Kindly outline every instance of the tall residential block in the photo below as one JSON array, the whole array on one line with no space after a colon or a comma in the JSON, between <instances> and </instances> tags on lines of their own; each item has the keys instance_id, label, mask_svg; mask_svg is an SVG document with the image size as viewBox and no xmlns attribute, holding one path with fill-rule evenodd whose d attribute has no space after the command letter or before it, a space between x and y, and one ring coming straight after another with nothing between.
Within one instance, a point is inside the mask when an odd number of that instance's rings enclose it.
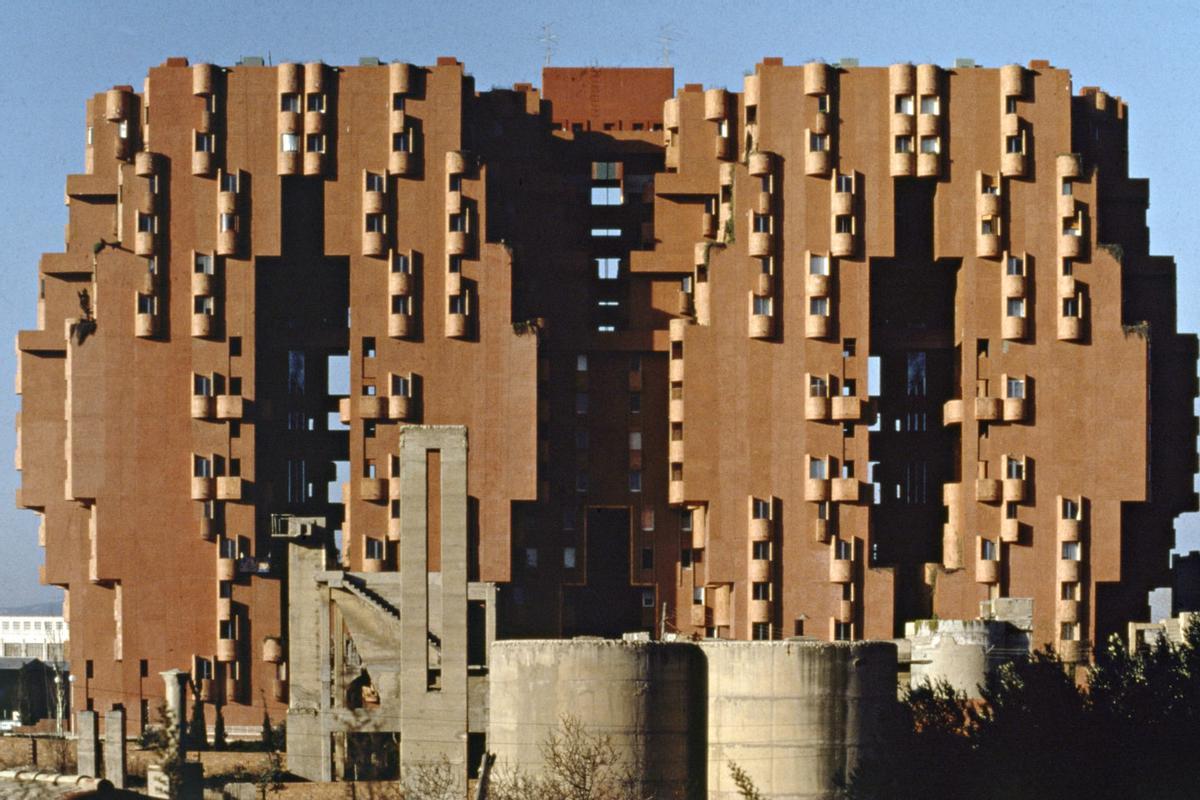
<instances>
[{"instance_id":1,"label":"tall residential block","mask_svg":"<svg viewBox=\"0 0 1200 800\"><path fill-rule=\"evenodd\" d=\"M87 103L86 173L67 177L67 246L39 263L38 328L18 335L20 505L40 514L45 582L67 589L75 708L104 710L121 703L142 724L157 705L159 671L181 667L230 725L254 725L288 699L287 558L280 517L321 518L340 533L340 566L350 573L402 572L401 430L408 424L466 426L471 442L466 471L467 581L496 584L496 637L611 635L641 629L726 638L889 638L925 616L974 618L985 600L1031 599L1034 639L1082 662L1092 644L1144 614L1145 591L1167 580L1174 516L1194 509L1196 337L1176 333L1174 262L1149 255L1147 182L1128 178L1126 105L1095 88L1072 95L1069 73L1043 62L997 68L761 62L738 91L675 85L672 69L546 68L541 91L528 84L483 92L452 57L428 67L366 59L356 66L242 63L225 68L173 58L151 70L140 92L119 85ZM436 537L441 504L428 495L420 536ZM428 572L441 574L438 542L428 541Z\"/></svg>"}]
</instances>

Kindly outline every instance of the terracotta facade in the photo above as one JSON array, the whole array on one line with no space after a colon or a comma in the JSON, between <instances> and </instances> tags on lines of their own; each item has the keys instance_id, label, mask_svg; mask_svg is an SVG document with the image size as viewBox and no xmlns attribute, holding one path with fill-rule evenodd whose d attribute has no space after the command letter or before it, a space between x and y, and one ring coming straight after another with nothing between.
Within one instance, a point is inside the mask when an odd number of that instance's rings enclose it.
<instances>
[{"instance_id":1,"label":"terracotta facade","mask_svg":"<svg viewBox=\"0 0 1200 800\"><path fill-rule=\"evenodd\" d=\"M353 571L395 571L401 536L397 439L403 423L467 426L471 580L500 583L498 636L556 636L650 629L738 638L889 638L920 617L972 617L989 597L1033 597L1035 638L1081 660L1092 643L1144 613L1145 591L1166 581L1175 515L1194 508L1196 337L1176 333L1174 262L1148 255L1147 182L1128 178L1126 105L1094 88L1072 95L1069 73L1043 62L1000 69L760 63L738 92L688 85L676 94L671 69L546 68L541 93L528 84L479 93L460 63L266 66L251 60L226 68L171 59L150 71L141 92L118 86L88 102L87 174L68 176L66 251L42 257L38 329L19 334L18 504L41 514L45 581L68 589L76 708L126 706L138 721L157 705L160 670L186 668L230 724L257 724L263 697L274 714L287 699L284 551L272 537L273 514L321 515L341 526L341 561ZM349 394L330 394L330 356L349 356ZM336 463L350 475L337 498Z\"/></svg>"}]
</instances>

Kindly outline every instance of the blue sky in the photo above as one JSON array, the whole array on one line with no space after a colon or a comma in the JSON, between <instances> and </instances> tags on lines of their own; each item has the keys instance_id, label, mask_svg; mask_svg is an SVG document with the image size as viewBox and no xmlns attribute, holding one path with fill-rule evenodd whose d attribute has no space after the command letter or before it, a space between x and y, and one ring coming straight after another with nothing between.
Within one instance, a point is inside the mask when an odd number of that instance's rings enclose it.
<instances>
[{"instance_id":1,"label":"blue sky","mask_svg":"<svg viewBox=\"0 0 1200 800\"><path fill-rule=\"evenodd\" d=\"M1180 326L1190 332L1200 329L1198 261L1200 257L1200 227L1192 217L1200 174L1195 135L1200 129L1200 8L1196 3L1111 2L1092 8L1078 2L730 2L445 2L204 2L101 0L90 2L7 2L0 38L0 154L0 232L6 244L0 252L0 339L11 342L18 329L35 326L36 268L39 253L62 249L64 175L82 171L85 98L116 83L140 86L147 68L172 55L229 65L245 54L281 59L355 63L361 55L430 64L438 55L457 55L482 88L539 81L547 49L541 40L546 24L554 36L554 65L645 66L663 64L663 43L668 40L677 81L740 88L742 75L764 56L782 56L786 63L857 56L864 66L904 61L950 64L963 56L987 67L1042 58L1073 71L1075 86L1098 85L1130 103L1131 174L1151 179L1152 252L1174 255L1180 266ZM36 518L11 504L19 473L0 468L0 606L52 599L58 592L37 586ZM16 365L10 346L0 354L0 453L12 453L17 398L8 391ZM1184 547L1200 547L1200 517L1191 514L1178 524Z\"/></svg>"}]
</instances>

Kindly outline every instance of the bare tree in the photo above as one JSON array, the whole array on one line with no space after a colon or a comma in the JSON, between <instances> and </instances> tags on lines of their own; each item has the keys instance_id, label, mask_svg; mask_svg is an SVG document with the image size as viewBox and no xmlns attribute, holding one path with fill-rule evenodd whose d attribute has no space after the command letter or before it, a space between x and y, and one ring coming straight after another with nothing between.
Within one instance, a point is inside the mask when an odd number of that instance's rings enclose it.
<instances>
[{"instance_id":1,"label":"bare tree","mask_svg":"<svg viewBox=\"0 0 1200 800\"><path fill-rule=\"evenodd\" d=\"M443 755L440 760L424 762L404 769L401 779L405 797L423 800L460 800L465 794L458 778L460 771Z\"/></svg>"},{"instance_id":2,"label":"bare tree","mask_svg":"<svg viewBox=\"0 0 1200 800\"><path fill-rule=\"evenodd\" d=\"M541 774L531 775L519 769L501 770L489 785L489 800L525 800L535 797L545 800L650 800L639 791L637 773L628 760L622 757L607 734L591 734L579 719L570 715L563 715L559 728L549 733L540 748L544 765Z\"/></svg>"}]
</instances>

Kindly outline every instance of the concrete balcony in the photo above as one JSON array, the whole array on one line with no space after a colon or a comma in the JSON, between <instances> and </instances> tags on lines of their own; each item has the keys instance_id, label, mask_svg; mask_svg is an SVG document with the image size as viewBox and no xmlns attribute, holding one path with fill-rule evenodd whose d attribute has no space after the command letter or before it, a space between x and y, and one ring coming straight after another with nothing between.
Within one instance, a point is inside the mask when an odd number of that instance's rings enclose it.
<instances>
[{"instance_id":1,"label":"concrete balcony","mask_svg":"<svg viewBox=\"0 0 1200 800\"><path fill-rule=\"evenodd\" d=\"M1078 293L1077 279L1072 275L1061 275L1057 278L1056 285L1056 294L1059 299L1076 297Z\"/></svg>"},{"instance_id":2,"label":"concrete balcony","mask_svg":"<svg viewBox=\"0 0 1200 800\"><path fill-rule=\"evenodd\" d=\"M361 478L359 484L359 491L360 499L370 502L377 502L384 501L387 497L388 490L387 481L382 478Z\"/></svg>"},{"instance_id":3,"label":"concrete balcony","mask_svg":"<svg viewBox=\"0 0 1200 800\"><path fill-rule=\"evenodd\" d=\"M416 175L418 161L414 154L409 152L393 151L389 153L388 170L389 174L404 177Z\"/></svg>"},{"instance_id":4,"label":"concrete balcony","mask_svg":"<svg viewBox=\"0 0 1200 800\"><path fill-rule=\"evenodd\" d=\"M462 272L451 272L447 271L445 275L444 291L447 296L460 294L462 290Z\"/></svg>"},{"instance_id":5,"label":"concrete balcony","mask_svg":"<svg viewBox=\"0 0 1200 800\"><path fill-rule=\"evenodd\" d=\"M805 287L806 295L810 297L818 297L829 296L831 292L831 276L826 274L820 274L808 273L805 277Z\"/></svg>"},{"instance_id":6,"label":"concrete balcony","mask_svg":"<svg viewBox=\"0 0 1200 800\"><path fill-rule=\"evenodd\" d=\"M829 520L817 518L814 522L813 532L814 540L818 543L827 543L832 532Z\"/></svg>"},{"instance_id":7,"label":"concrete balcony","mask_svg":"<svg viewBox=\"0 0 1200 800\"><path fill-rule=\"evenodd\" d=\"M1082 251L1083 236L1067 233L1062 233L1058 239L1058 256L1065 258L1075 258L1079 257Z\"/></svg>"},{"instance_id":8,"label":"concrete balcony","mask_svg":"<svg viewBox=\"0 0 1200 800\"><path fill-rule=\"evenodd\" d=\"M684 367L685 361L681 358L673 358L668 361L668 378L670 382L681 382L684 378Z\"/></svg>"},{"instance_id":9,"label":"concrete balcony","mask_svg":"<svg viewBox=\"0 0 1200 800\"><path fill-rule=\"evenodd\" d=\"M859 420L863 418L864 401L860 398L852 396L834 396L831 402L833 420L846 422Z\"/></svg>"},{"instance_id":10,"label":"concrete balcony","mask_svg":"<svg viewBox=\"0 0 1200 800\"><path fill-rule=\"evenodd\" d=\"M446 151L444 164L447 175L461 175L466 173L467 169L466 158L462 151Z\"/></svg>"},{"instance_id":11,"label":"concrete balcony","mask_svg":"<svg viewBox=\"0 0 1200 800\"><path fill-rule=\"evenodd\" d=\"M374 395L359 395L357 398L357 410L358 414L361 418L371 420L386 419L388 415L387 400L386 396Z\"/></svg>"},{"instance_id":12,"label":"concrete balcony","mask_svg":"<svg viewBox=\"0 0 1200 800\"><path fill-rule=\"evenodd\" d=\"M468 328L467 323L467 318L466 314L447 313L444 325L444 335L448 338L461 338L465 336Z\"/></svg>"},{"instance_id":13,"label":"concrete balcony","mask_svg":"<svg viewBox=\"0 0 1200 800\"><path fill-rule=\"evenodd\" d=\"M668 486L668 500L669 504L681 504L685 502L685 491L684 482L680 480L671 480Z\"/></svg>"},{"instance_id":14,"label":"concrete balcony","mask_svg":"<svg viewBox=\"0 0 1200 800\"><path fill-rule=\"evenodd\" d=\"M1061 659L1065 662L1070 663L1079 663L1087 661L1090 648L1089 643L1085 641L1073 640L1059 640L1056 645L1056 650Z\"/></svg>"},{"instance_id":15,"label":"concrete balcony","mask_svg":"<svg viewBox=\"0 0 1200 800\"><path fill-rule=\"evenodd\" d=\"M853 568L853 562L848 559L840 559L834 558L830 561L829 576L830 583L844 584L852 582Z\"/></svg>"},{"instance_id":16,"label":"concrete balcony","mask_svg":"<svg viewBox=\"0 0 1200 800\"><path fill-rule=\"evenodd\" d=\"M313 151L303 153L303 174L307 176L315 176L320 175L325 171L326 157L324 153Z\"/></svg>"},{"instance_id":17,"label":"concrete balcony","mask_svg":"<svg viewBox=\"0 0 1200 800\"><path fill-rule=\"evenodd\" d=\"M400 313L391 313L388 317L388 336L392 338L407 338L413 335L416 327L414 323L412 315Z\"/></svg>"},{"instance_id":18,"label":"concrete balcony","mask_svg":"<svg viewBox=\"0 0 1200 800\"><path fill-rule=\"evenodd\" d=\"M915 154L911 152L906 152L898 153L894 152L890 154L889 163L889 174L893 177L908 177L915 175Z\"/></svg>"},{"instance_id":19,"label":"concrete balcony","mask_svg":"<svg viewBox=\"0 0 1200 800\"><path fill-rule=\"evenodd\" d=\"M715 158L723 160L728 160L733 158L734 153L733 140L728 137L717 136L714 140L713 150L713 154Z\"/></svg>"},{"instance_id":20,"label":"concrete balcony","mask_svg":"<svg viewBox=\"0 0 1200 800\"><path fill-rule=\"evenodd\" d=\"M1000 538L1002 542L1015 544L1019 542L1020 536L1020 522L1016 519L1011 519L1007 517L1001 520L1000 533Z\"/></svg>"},{"instance_id":21,"label":"concrete balcony","mask_svg":"<svg viewBox=\"0 0 1200 800\"><path fill-rule=\"evenodd\" d=\"M148 177L156 173L157 167L156 155L149 151L140 151L134 154L134 170L136 175L140 177Z\"/></svg>"},{"instance_id":22,"label":"concrete balcony","mask_svg":"<svg viewBox=\"0 0 1200 800\"><path fill-rule=\"evenodd\" d=\"M975 480L976 501L986 503L995 503L1000 502L1002 494L1001 483L998 479L990 479L984 478Z\"/></svg>"},{"instance_id":23,"label":"concrete balcony","mask_svg":"<svg viewBox=\"0 0 1200 800\"><path fill-rule=\"evenodd\" d=\"M771 193L764 191L760 191L755 196L754 211L759 214L771 214L773 209L773 199Z\"/></svg>"},{"instance_id":24,"label":"concrete balcony","mask_svg":"<svg viewBox=\"0 0 1200 800\"><path fill-rule=\"evenodd\" d=\"M389 295L411 295L414 290L412 273L392 271L388 273L388 281L387 286Z\"/></svg>"},{"instance_id":25,"label":"concrete balcony","mask_svg":"<svg viewBox=\"0 0 1200 800\"><path fill-rule=\"evenodd\" d=\"M980 397L976 397L974 402L976 419L983 421L996 421L1002 419L1002 401L998 398Z\"/></svg>"},{"instance_id":26,"label":"concrete balcony","mask_svg":"<svg viewBox=\"0 0 1200 800\"><path fill-rule=\"evenodd\" d=\"M857 503L860 498L860 494L861 484L856 478L834 478L831 482L832 486L831 499L836 502Z\"/></svg>"},{"instance_id":27,"label":"concrete balcony","mask_svg":"<svg viewBox=\"0 0 1200 800\"><path fill-rule=\"evenodd\" d=\"M748 171L751 176L759 177L769 175L771 171L771 153L761 152L751 153L748 157Z\"/></svg>"},{"instance_id":28,"label":"concrete balcony","mask_svg":"<svg viewBox=\"0 0 1200 800\"><path fill-rule=\"evenodd\" d=\"M893 64L888 67L889 85L889 92L893 95L912 95L915 91L915 67L911 64Z\"/></svg>"},{"instance_id":29,"label":"concrete balcony","mask_svg":"<svg viewBox=\"0 0 1200 800\"><path fill-rule=\"evenodd\" d=\"M770 613L770 605L769 601L751 599L749 602L748 615L748 620L751 624L769 622L771 618Z\"/></svg>"},{"instance_id":30,"label":"concrete balcony","mask_svg":"<svg viewBox=\"0 0 1200 800\"><path fill-rule=\"evenodd\" d=\"M389 80L389 92L393 94L408 94L411 89L413 68L411 64L400 62L392 62L388 64Z\"/></svg>"},{"instance_id":31,"label":"concrete balcony","mask_svg":"<svg viewBox=\"0 0 1200 800\"><path fill-rule=\"evenodd\" d=\"M1079 601L1069 599L1067 600L1060 599L1056 603L1056 611L1055 616L1056 622L1078 622L1080 618Z\"/></svg>"},{"instance_id":32,"label":"concrete balcony","mask_svg":"<svg viewBox=\"0 0 1200 800\"><path fill-rule=\"evenodd\" d=\"M684 401L681 399L670 399L668 403L668 418L670 422L682 422L684 417Z\"/></svg>"},{"instance_id":33,"label":"concrete balcony","mask_svg":"<svg viewBox=\"0 0 1200 800\"><path fill-rule=\"evenodd\" d=\"M191 499L199 501L206 501L214 499L215 495L215 482L213 478L209 477L193 477L191 483Z\"/></svg>"},{"instance_id":34,"label":"concrete balcony","mask_svg":"<svg viewBox=\"0 0 1200 800\"><path fill-rule=\"evenodd\" d=\"M240 395L219 395L216 399L216 417L220 420L240 420L244 418L245 404L245 399Z\"/></svg>"},{"instance_id":35,"label":"concrete balcony","mask_svg":"<svg viewBox=\"0 0 1200 800\"><path fill-rule=\"evenodd\" d=\"M821 339L829 337L832 328L831 317L827 315L810 314L806 315L805 326L805 332L806 338Z\"/></svg>"},{"instance_id":36,"label":"concrete balcony","mask_svg":"<svg viewBox=\"0 0 1200 800\"><path fill-rule=\"evenodd\" d=\"M747 573L747 580L750 582L765 582L770 580L771 572L771 562L767 560L761 560L753 559L748 562Z\"/></svg>"},{"instance_id":37,"label":"concrete balcony","mask_svg":"<svg viewBox=\"0 0 1200 800\"><path fill-rule=\"evenodd\" d=\"M980 192L976 197L976 213L980 218L997 217L1001 216L1001 199L999 194L995 194L988 192Z\"/></svg>"},{"instance_id":38,"label":"concrete balcony","mask_svg":"<svg viewBox=\"0 0 1200 800\"><path fill-rule=\"evenodd\" d=\"M191 276L191 291L194 296L213 296L216 292L216 280L213 274L202 272L193 272Z\"/></svg>"},{"instance_id":39,"label":"concrete balcony","mask_svg":"<svg viewBox=\"0 0 1200 800\"><path fill-rule=\"evenodd\" d=\"M306 133L311 134L318 134L325 133L327 129L327 117L325 113L320 111L306 111L304 114L304 128Z\"/></svg>"},{"instance_id":40,"label":"concrete balcony","mask_svg":"<svg viewBox=\"0 0 1200 800\"><path fill-rule=\"evenodd\" d=\"M466 231L448 231L446 234L446 251L448 255L462 255L467 253L468 247L468 235Z\"/></svg>"},{"instance_id":41,"label":"concrete balcony","mask_svg":"<svg viewBox=\"0 0 1200 800\"><path fill-rule=\"evenodd\" d=\"M824 150L814 151L810 150L805 153L805 174L811 176L819 176L826 175L831 171L832 165L832 153L828 150Z\"/></svg>"},{"instance_id":42,"label":"concrete balcony","mask_svg":"<svg viewBox=\"0 0 1200 800\"><path fill-rule=\"evenodd\" d=\"M215 158L212 152L197 151L192 153L191 160L191 172L194 176L211 177L215 171Z\"/></svg>"},{"instance_id":43,"label":"concrete balcony","mask_svg":"<svg viewBox=\"0 0 1200 800\"><path fill-rule=\"evenodd\" d=\"M221 581L232 581L236 579L236 560L233 558L218 558L216 562L216 580Z\"/></svg>"},{"instance_id":44,"label":"concrete balcony","mask_svg":"<svg viewBox=\"0 0 1200 800\"><path fill-rule=\"evenodd\" d=\"M1004 274L1001 278L1001 293L1006 297L1018 297L1022 298L1026 296L1026 279L1024 275L1016 275Z\"/></svg>"},{"instance_id":45,"label":"concrete balcony","mask_svg":"<svg viewBox=\"0 0 1200 800\"><path fill-rule=\"evenodd\" d=\"M853 233L837 232L833 232L830 238L830 254L835 257L848 257L853 255L855 250L855 242Z\"/></svg>"},{"instance_id":46,"label":"concrete balcony","mask_svg":"<svg viewBox=\"0 0 1200 800\"><path fill-rule=\"evenodd\" d=\"M236 658L237 645L235 640L231 639L217 639L216 658L217 662L227 663L234 662Z\"/></svg>"},{"instance_id":47,"label":"concrete balcony","mask_svg":"<svg viewBox=\"0 0 1200 800\"><path fill-rule=\"evenodd\" d=\"M770 338L774 332L774 316L766 314L752 314L749 316L748 329L748 337L756 339L763 339Z\"/></svg>"},{"instance_id":48,"label":"concrete balcony","mask_svg":"<svg viewBox=\"0 0 1200 800\"><path fill-rule=\"evenodd\" d=\"M748 526L748 534L751 541L765 541L771 539L772 525L772 520L765 518L750 518Z\"/></svg>"},{"instance_id":49,"label":"concrete balcony","mask_svg":"<svg viewBox=\"0 0 1200 800\"><path fill-rule=\"evenodd\" d=\"M372 257L383 257L387 252L387 238L386 234L380 231L364 231L362 235L361 252L363 256Z\"/></svg>"},{"instance_id":50,"label":"concrete balcony","mask_svg":"<svg viewBox=\"0 0 1200 800\"><path fill-rule=\"evenodd\" d=\"M809 502L822 502L830 500L831 494L831 489L830 480L817 478L808 478L805 482L805 500Z\"/></svg>"},{"instance_id":51,"label":"concrete balcony","mask_svg":"<svg viewBox=\"0 0 1200 800\"><path fill-rule=\"evenodd\" d=\"M1021 177L1025 175L1027 170L1027 156L1023 153L1013 153L1005 152L1001 154L1001 175L1008 177Z\"/></svg>"},{"instance_id":52,"label":"concrete balcony","mask_svg":"<svg viewBox=\"0 0 1200 800\"><path fill-rule=\"evenodd\" d=\"M1077 210L1076 203L1074 196L1069 194L1059 194L1056 201L1059 218L1075 218Z\"/></svg>"},{"instance_id":53,"label":"concrete balcony","mask_svg":"<svg viewBox=\"0 0 1200 800\"><path fill-rule=\"evenodd\" d=\"M262 659L264 663L280 664L284 659L284 649L281 640L277 637L267 637L263 639L262 650Z\"/></svg>"},{"instance_id":54,"label":"concrete balcony","mask_svg":"<svg viewBox=\"0 0 1200 800\"><path fill-rule=\"evenodd\" d=\"M1083 338L1083 327L1082 318L1077 316L1073 317L1060 316L1057 321L1056 338L1061 341L1077 341Z\"/></svg>"},{"instance_id":55,"label":"concrete balcony","mask_svg":"<svg viewBox=\"0 0 1200 800\"><path fill-rule=\"evenodd\" d=\"M1076 542L1080 540L1080 534L1082 525L1080 520L1076 519L1058 519L1056 526L1056 534L1059 541L1064 542Z\"/></svg>"},{"instance_id":56,"label":"concrete balcony","mask_svg":"<svg viewBox=\"0 0 1200 800\"><path fill-rule=\"evenodd\" d=\"M918 177L934 177L940 174L940 167L941 157L939 153L935 153L919 152L916 157L916 173Z\"/></svg>"},{"instance_id":57,"label":"concrete balcony","mask_svg":"<svg viewBox=\"0 0 1200 800\"><path fill-rule=\"evenodd\" d=\"M134 249L135 255L142 256L151 256L156 253L157 245L157 236L151 231L137 231L135 235L135 244Z\"/></svg>"},{"instance_id":58,"label":"concrete balcony","mask_svg":"<svg viewBox=\"0 0 1200 800\"><path fill-rule=\"evenodd\" d=\"M1002 482L1002 499L1006 502L1022 502L1026 496L1026 480L1019 478L1005 478Z\"/></svg>"},{"instance_id":59,"label":"concrete balcony","mask_svg":"<svg viewBox=\"0 0 1200 800\"><path fill-rule=\"evenodd\" d=\"M1080 561L1075 559L1059 559L1056 563L1056 579L1059 583L1068 582L1079 582L1081 572Z\"/></svg>"},{"instance_id":60,"label":"concrete balcony","mask_svg":"<svg viewBox=\"0 0 1200 800\"><path fill-rule=\"evenodd\" d=\"M364 191L362 197L362 208L363 214L377 214L385 212L385 194L381 191Z\"/></svg>"},{"instance_id":61,"label":"concrete balcony","mask_svg":"<svg viewBox=\"0 0 1200 800\"><path fill-rule=\"evenodd\" d=\"M236 255L237 249L237 232L233 227L217 231L215 251L217 255L226 256Z\"/></svg>"},{"instance_id":62,"label":"concrete balcony","mask_svg":"<svg viewBox=\"0 0 1200 800\"><path fill-rule=\"evenodd\" d=\"M193 313L191 319L191 336L197 338L204 338L211 337L215 328L213 315L205 313Z\"/></svg>"},{"instance_id":63,"label":"concrete balcony","mask_svg":"<svg viewBox=\"0 0 1200 800\"><path fill-rule=\"evenodd\" d=\"M805 419L813 421L825 421L830 419L831 411L831 402L830 398L822 396L816 397L807 397L805 401Z\"/></svg>"},{"instance_id":64,"label":"concrete balcony","mask_svg":"<svg viewBox=\"0 0 1200 800\"><path fill-rule=\"evenodd\" d=\"M1007 97L1015 96L1020 97L1024 95L1024 69L1019 65L1015 64L1005 65L1000 67L1000 92L1002 96Z\"/></svg>"},{"instance_id":65,"label":"concrete balcony","mask_svg":"<svg viewBox=\"0 0 1200 800\"><path fill-rule=\"evenodd\" d=\"M715 239L717 231L717 218L715 214L706 212L701 215L700 237L709 240Z\"/></svg>"},{"instance_id":66,"label":"concrete balcony","mask_svg":"<svg viewBox=\"0 0 1200 800\"><path fill-rule=\"evenodd\" d=\"M848 192L840 192L834 191L831 196L831 216L850 215L854 214L854 198L852 193Z\"/></svg>"},{"instance_id":67,"label":"concrete balcony","mask_svg":"<svg viewBox=\"0 0 1200 800\"><path fill-rule=\"evenodd\" d=\"M893 137L900 136L911 136L915 134L915 116L911 114L893 112L890 117L889 128L890 133Z\"/></svg>"},{"instance_id":68,"label":"concrete balcony","mask_svg":"<svg viewBox=\"0 0 1200 800\"><path fill-rule=\"evenodd\" d=\"M677 440L672 440L668 442L668 461L672 463L680 463L684 461L685 451L684 440L679 439Z\"/></svg>"},{"instance_id":69,"label":"concrete balcony","mask_svg":"<svg viewBox=\"0 0 1200 800\"><path fill-rule=\"evenodd\" d=\"M702 604L693 604L690 608L690 622L692 626L701 628L708 627L711 620L711 613L709 608Z\"/></svg>"},{"instance_id":70,"label":"concrete balcony","mask_svg":"<svg viewBox=\"0 0 1200 800\"><path fill-rule=\"evenodd\" d=\"M1002 338L1008 340L1017 340L1024 339L1027 334L1027 317L1006 316L1001 319L1001 330Z\"/></svg>"},{"instance_id":71,"label":"concrete balcony","mask_svg":"<svg viewBox=\"0 0 1200 800\"><path fill-rule=\"evenodd\" d=\"M411 397L399 395L392 395L387 398L387 415L388 419L400 421L409 420L413 415L415 403Z\"/></svg>"},{"instance_id":72,"label":"concrete balcony","mask_svg":"<svg viewBox=\"0 0 1200 800\"><path fill-rule=\"evenodd\" d=\"M1006 137L1019 135L1021 130L1021 121L1019 115L1015 113L1005 113L1001 115L1001 127L1000 132L1002 137Z\"/></svg>"},{"instance_id":73,"label":"concrete balcony","mask_svg":"<svg viewBox=\"0 0 1200 800\"><path fill-rule=\"evenodd\" d=\"M981 233L977 235L976 252L977 257L986 258L995 258L1000 256L1001 252L1001 248L1000 235L993 233L989 234Z\"/></svg>"},{"instance_id":74,"label":"concrete balcony","mask_svg":"<svg viewBox=\"0 0 1200 800\"><path fill-rule=\"evenodd\" d=\"M199 521L199 528L200 538L206 541L213 541L216 534L214 520L202 514Z\"/></svg>"},{"instance_id":75,"label":"concrete balcony","mask_svg":"<svg viewBox=\"0 0 1200 800\"><path fill-rule=\"evenodd\" d=\"M395 476L388 477L388 496L389 500L397 500L401 498L402 492L402 484L399 476Z\"/></svg>"},{"instance_id":76,"label":"concrete balcony","mask_svg":"<svg viewBox=\"0 0 1200 800\"><path fill-rule=\"evenodd\" d=\"M999 582L1000 568L1000 563L996 560L977 559L976 564L976 582L986 584L995 584Z\"/></svg>"},{"instance_id":77,"label":"concrete balcony","mask_svg":"<svg viewBox=\"0 0 1200 800\"><path fill-rule=\"evenodd\" d=\"M233 603L231 598L225 597L218 597L216 607L217 620L222 621L226 621L233 619ZM231 559L225 559L231 561Z\"/></svg>"},{"instance_id":78,"label":"concrete balcony","mask_svg":"<svg viewBox=\"0 0 1200 800\"><path fill-rule=\"evenodd\" d=\"M191 418L200 420L211 419L214 415L214 398L210 396L200 395L193 395L191 399Z\"/></svg>"},{"instance_id":79,"label":"concrete balcony","mask_svg":"<svg viewBox=\"0 0 1200 800\"><path fill-rule=\"evenodd\" d=\"M1074 153L1065 153L1055 156L1056 174L1058 178L1077 178L1081 176L1082 172L1079 155Z\"/></svg>"},{"instance_id":80,"label":"concrete balcony","mask_svg":"<svg viewBox=\"0 0 1200 800\"><path fill-rule=\"evenodd\" d=\"M805 94L810 96L828 94L828 79L831 67L821 61L809 61L804 64L803 71L803 82Z\"/></svg>"},{"instance_id":81,"label":"concrete balcony","mask_svg":"<svg viewBox=\"0 0 1200 800\"><path fill-rule=\"evenodd\" d=\"M301 171L301 159L299 151L280 151L277 155L277 174L281 176L290 176L299 174Z\"/></svg>"},{"instance_id":82,"label":"concrete balcony","mask_svg":"<svg viewBox=\"0 0 1200 800\"><path fill-rule=\"evenodd\" d=\"M463 195L461 191L448 191L445 200L445 210L447 214L457 214L462 212L463 208Z\"/></svg>"},{"instance_id":83,"label":"concrete balcony","mask_svg":"<svg viewBox=\"0 0 1200 800\"><path fill-rule=\"evenodd\" d=\"M964 565L962 554L961 538L957 526L953 523L947 523L943 525L942 538L943 545L942 566L948 570L962 569Z\"/></svg>"},{"instance_id":84,"label":"concrete balcony","mask_svg":"<svg viewBox=\"0 0 1200 800\"><path fill-rule=\"evenodd\" d=\"M216 499L230 501L241 501L243 494L243 483L241 477L225 476L216 478Z\"/></svg>"},{"instance_id":85,"label":"concrete balcony","mask_svg":"<svg viewBox=\"0 0 1200 800\"><path fill-rule=\"evenodd\" d=\"M952 399L945 402L943 406L943 425L960 424L963 422L963 399Z\"/></svg>"},{"instance_id":86,"label":"concrete balcony","mask_svg":"<svg viewBox=\"0 0 1200 800\"><path fill-rule=\"evenodd\" d=\"M1003 420L1006 422L1018 422L1026 420L1028 413L1028 400L1024 398L1007 398L1003 400Z\"/></svg>"},{"instance_id":87,"label":"concrete balcony","mask_svg":"<svg viewBox=\"0 0 1200 800\"><path fill-rule=\"evenodd\" d=\"M773 234L766 232L751 232L749 236L748 249L748 255L754 258L772 255L774 251L774 239Z\"/></svg>"}]
</instances>

